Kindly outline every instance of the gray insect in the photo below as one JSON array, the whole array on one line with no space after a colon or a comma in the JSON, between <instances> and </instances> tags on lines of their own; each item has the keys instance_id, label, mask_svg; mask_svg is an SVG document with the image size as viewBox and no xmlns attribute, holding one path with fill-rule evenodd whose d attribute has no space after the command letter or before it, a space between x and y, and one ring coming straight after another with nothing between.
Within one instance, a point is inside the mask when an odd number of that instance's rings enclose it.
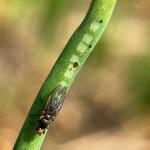
<instances>
[{"instance_id":1,"label":"gray insect","mask_svg":"<svg viewBox=\"0 0 150 150\"><path fill-rule=\"evenodd\" d=\"M46 129L48 129L49 125L52 123L59 112L63 104L65 97L66 91L66 87L62 86L63 85L58 85L51 93L46 104L43 108L43 110L38 121L37 120L37 125L36 130L38 135L44 134Z\"/></svg>"}]
</instances>

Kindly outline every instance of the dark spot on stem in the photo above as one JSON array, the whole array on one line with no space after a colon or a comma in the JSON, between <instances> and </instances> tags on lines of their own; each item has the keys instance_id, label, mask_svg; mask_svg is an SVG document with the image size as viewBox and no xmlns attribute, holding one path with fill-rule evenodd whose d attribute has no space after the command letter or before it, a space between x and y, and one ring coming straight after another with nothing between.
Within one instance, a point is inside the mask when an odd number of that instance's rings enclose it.
<instances>
[{"instance_id":1,"label":"dark spot on stem","mask_svg":"<svg viewBox=\"0 0 150 150\"><path fill-rule=\"evenodd\" d=\"M103 20L100 20L100 23L103 23Z\"/></svg>"},{"instance_id":2,"label":"dark spot on stem","mask_svg":"<svg viewBox=\"0 0 150 150\"><path fill-rule=\"evenodd\" d=\"M93 47L91 46L93 45L89 45L89 48Z\"/></svg>"},{"instance_id":3,"label":"dark spot on stem","mask_svg":"<svg viewBox=\"0 0 150 150\"><path fill-rule=\"evenodd\" d=\"M78 67L78 62L74 62L73 65L74 68Z\"/></svg>"}]
</instances>

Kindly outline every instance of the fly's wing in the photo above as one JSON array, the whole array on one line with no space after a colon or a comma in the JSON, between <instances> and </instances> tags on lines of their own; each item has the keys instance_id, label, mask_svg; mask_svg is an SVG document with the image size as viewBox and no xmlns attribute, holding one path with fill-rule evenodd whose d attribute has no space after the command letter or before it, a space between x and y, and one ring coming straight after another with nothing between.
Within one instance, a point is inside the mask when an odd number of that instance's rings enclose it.
<instances>
[{"instance_id":1,"label":"fly's wing","mask_svg":"<svg viewBox=\"0 0 150 150\"><path fill-rule=\"evenodd\" d=\"M63 104L66 92L66 87L62 86L63 85L58 85L51 93L51 94L48 100L47 104L45 108L45 112L50 115L53 116L57 116L57 115Z\"/></svg>"}]
</instances>

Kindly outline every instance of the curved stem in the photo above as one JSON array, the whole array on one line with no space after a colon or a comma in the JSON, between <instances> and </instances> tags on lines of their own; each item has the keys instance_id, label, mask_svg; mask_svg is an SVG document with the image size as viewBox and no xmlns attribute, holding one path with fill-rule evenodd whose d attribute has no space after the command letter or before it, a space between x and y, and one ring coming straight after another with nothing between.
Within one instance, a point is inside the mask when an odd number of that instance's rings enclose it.
<instances>
[{"instance_id":1,"label":"curved stem","mask_svg":"<svg viewBox=\"0 0 150 150\"><path fill-rule=\"evenodd\" d=\"M67 89L68 90L75 77L81 68L83 64L89 55L100 38L109 21L113 11L115 4L117 0L92 0L91 5L85 18L81 24L74 33L67 44L66 45L47 78L43 84L33 104L29 113L21 130L13 150L39 150L41 146L45 136L45 134L40 136L36 133L36 122L38 118L39 117L34 117L29 114L37 114L37 113L42 111L43 107L40 98L42 98L44 102L46 102L51 92L56 86L60 85L66 87Z\"/></svg>"}]
</instances>

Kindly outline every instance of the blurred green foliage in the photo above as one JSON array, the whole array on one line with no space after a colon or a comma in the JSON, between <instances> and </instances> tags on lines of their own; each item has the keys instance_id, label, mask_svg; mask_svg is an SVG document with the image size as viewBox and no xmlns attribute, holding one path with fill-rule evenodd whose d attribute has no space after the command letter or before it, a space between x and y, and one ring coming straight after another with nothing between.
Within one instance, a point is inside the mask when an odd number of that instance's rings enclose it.
<instances>
[{"instance_id":1,"label":"blurred green foliage","mask_svg":"<svg viewBox=\"0 0 150 150\"><path fill-rule=\"evenodd\" d=\"M54 36L58 21L60 19L59 16L60 16L62 12L66 11L65 7L68 1L69 0L58 1L60 0L43 0L45 1L35 0L31 1L27 0L26 1L20 0L16 0L10 1L12 0L8 0L6 1L7 5L7 14L13 21L17 21L18 23L23 21L25 23L30 22L31 26L33 26L33 28L36 28L37 36L38 38L39 36L39 40L42 44L43 41L43 45L52 44L54 41ZM33 25L34 23L34 27Z\"/></svg>"},{"instance_id":2,"label":"blurred green foliage","mask_svg":"<svg viewBox=\"0 0 150 150\"><path fill-rule=\"evenodd\" d=\"M131 94L134 101L134 103L138 108L138 110L144 111L148 111L150 108L150 55L148 54L149 55L145 55L135 56L130 63L128 73L128 78L127 80L128 86L130 93Z\"/></svg>"},{"instance_id":3,"label":"blurred green foliage","mask_svg":"<svg viewBox=\"0 0 150 150\"><path fill-rule=\"evenodd\" d=\"M53 43L54 41L55 27L57 27L57 23L60 15L62 11L63 13L65 9L64 8L66 7L64 7L67 2L68 1L64 1L64 0L60 2L60 0L47 0L45 3L44 8L42 9L43 11L41 17L42 17L41 21L40 32L41 38L40 40L44 39L43 40L45 45L46 44L50 42Z\"/></svg>"}]
</instances>

